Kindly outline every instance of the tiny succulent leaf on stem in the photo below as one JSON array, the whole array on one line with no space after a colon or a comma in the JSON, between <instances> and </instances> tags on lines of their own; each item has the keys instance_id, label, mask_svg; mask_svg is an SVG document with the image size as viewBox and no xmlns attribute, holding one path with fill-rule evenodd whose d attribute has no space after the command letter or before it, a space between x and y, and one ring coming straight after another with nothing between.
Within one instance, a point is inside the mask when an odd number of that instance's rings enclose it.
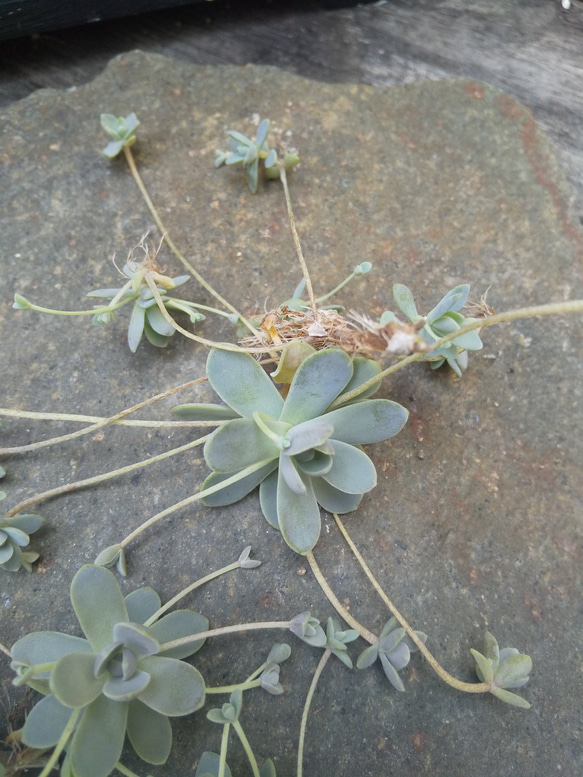
<instances>
[{"instance_id":1,"label":"tiny succulent leaf on stem","mask_svg":"<svg viewBox=\"0 0 583 777\"><path fill-rule=\"evenodd\" d=\"M396 690L404 692L405 687L398 673L402 669L408 665L411 653L419 649L406 633L405 629L399 625L395 617L392 617L383 628L376 643L366 648L357 659L356 665L358 669L364 669L370 667L379 658L386 677ZM415 633L425 642L428 636L422 632L418 631Z\"/></svg>"},{"instance_id":2,"label":"tiny succulent leaf on stem","mask_svg":"<svg viewBox=\"0 0 583 777\"><path fill-rule=\"evenodd\" d=\"M506 689L522 687L529 681L529 674L532 669L532 661L530 656L522 654L515 648L505 648L500 650L496 639L490 632L486 632L483 653L471 648L472 654L476 662L476 674L481 681L491 685L490 692L503 702L526 709L530 708L530 704L524 699Z\"/></svg>"},{"instance_id":3,"label":"tiny succulent leaf on stem","mask_svg":"<svg viewBox=\"0 0 583 777\"><path fill-rule=\"evenodd\" d=\"M18 571L22 567L32 572L32 563L38 559L39 554L35 552L22 550L28 546L30 539L29 535L37 531L43 523L43 519L35 514L22 514L11 517L0 517L0 568L12 572Z\"/></svg>"}]
</instances>

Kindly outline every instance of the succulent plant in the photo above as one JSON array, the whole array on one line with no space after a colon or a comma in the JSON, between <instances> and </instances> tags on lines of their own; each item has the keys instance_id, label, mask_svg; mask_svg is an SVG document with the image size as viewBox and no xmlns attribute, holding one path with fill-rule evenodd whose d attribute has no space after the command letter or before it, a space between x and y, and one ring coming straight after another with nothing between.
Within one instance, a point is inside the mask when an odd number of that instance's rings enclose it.
<instances>
[{"instance_id":1,"label":"succulent plant","mask_svg":"<svg viewBox=\"0 0 583 777\"><path fill-rule=\"evenodd\" d=\"M357 631L353 629L341 629L339 622L330 616L327 621L326 630L327 641L325 647L331 650L334 655L338 658L349 668L353 667L352 661L347 653L347 644L357 639L359 635Z\"/></svg>"},{"instance_id":2,"label":"succulent plant","mask_svg":"<svg viewBox=\"0 0 583 777\"><path fill-rule=\"evenodd\" d=\"M357 669L369 668L379 657L386 677L398 691L405 692L405 687L397 672L408 665L411 653L418 649L406 632L404 628L400 626L393 616L381 631L378 641L364 650L357 659ZM424 641L428 638L423 632L417 631L417 635Z\"/></svg>"},{"instance_id":3,"label":"succulent plant","mask_svg":"<svg viewBox=\"0 0 583 777\"><path fill-rule=\"evenodd\" d=\"M115 116L111 114L101 114L101 127L113 138L103 150L103 154L110 158L117 156L124 146L132 146L136 139L134 133L140 123L133 112L124 118Z\"/></svg>"},{"instance_id":4,"label":"succulent plant","mask_svg":"<svg viewBox=\"0 0 583 777\"><path fill-rule=\"evenodd\" d=\"M529 681L529 674L532 669L532 661L530 656L522 654L515 648L505 648L500 651L497 640L488 630L485 636L483 654L472 648L471 652L476 662L476 673L481 681L491 684L490 692L503 702L526 709L531 707L525 699L505 689L522 687Z\"/></svg>"},{"instance_id":5,"label":"succulent plant","mask_svg":"<svg viewBox=\"0 0 583 777\"><path fill-rule=\"evenodd\" d=\"M259 159L263 160L267 176L276 179L279 175L279 169L276 164L277 160L277 153L275 149L269 149L267 142L267 136L269 131L270 123L269 119L264 119L259 124L254 142L238 131L232 130L227 132L229 152L216 151L215 166L242 164L246 170L248 186L252 193L256 193L258 184L258 173ZM299 163L299 158L293 154L286 154L283 161L284 167L291 167Z\"/></svg>"},{"instance_id":6,"label":"succulent plant","mask_svg":"<svg viewBox=\"0 0 583 777\"><path fill-rule=\"evenodd\" d=\"M30 572L32 568L32 563L38 559L39 553L21 550L29 544L30 539L29 535L39 529L44 520L40 516L33 514L21 514L13 517L6 517L0 518L0 568L13 572L18 571L22 566Z\"/></svg>"},{"instance_id":7,"label":"succulent plant","mask_svg":"<svg viewBox=\"0 0 583 777\"><path fill-rule=\"evenodd\" d=\"M321 525L319 505L330 512L345 513L355 510L364 494L376 485L376 471L373 463L358 445L387 440L403 427L409 413L397 403L382 399L363 399L342 405L342 395L357 387L381 371L377 363L361 358L351 359L342 349L326 349L310 354L296 370L285 401L273 382L249 354L213 349L207 359L207 375L211 385L226 405L184 405L173 409L181 418L192 420L210 419L225 421L207 440L204 451L206 462L213 471L203 484L203 490L216 485L249 467L256 466L257 470L233 484L206 497L205 504L215 506L233 504L258 485L262 512L269 523L280 531L290 548L305 555L316 545Z\"/></svg>"},{"instance_id":8,"label":"succulent plant","mask_svg":"<svg viewBox=\"0 0 583 777\"><path fill-rule=\"evenodd\" d=\"M470 289L469 284L460 285L450 290L432 310L424 317L419 315L411 292L407 287L401 284L394 284L393 289L394 298L398 307L413 324L423 324L418 334L430 345L476 319L463 316L459 311L466 303ZM423 359L432 361L431 367L436 369L446 362L460 376L467 366L468 358L467 350L478 350L482 348L482 342L477 331L471 331L465 333L432 351ZM384 311L379 323L383 326L392 321L397 321L395 314L390 311Z\"/></svg>"},{"instance_id":9,"label":"succulent plant","mask_svg":"<svg viewBox=\"0 0 583 777\"><path fill-rule=\"evenodd\" d=\"M98 289L88 293L89 297L110 299L111 310L101 310L94 315L93 323L97 325L110 322L115 319L114 309L121 303L134 301L128 329L128 344L131 351L135 353L144 333L150 343L157 347L166 347L170 338L175 332L174 327L164 318L159 309L153 293L144 278L144 273L149 272L156 281L156 285L166 309L187 313L194 324L206 318L190 302L169 297L166 292L183 284L190 278L186 275L174 278L149 270L141 263L131 260L124 265L122 272L132 282L119 289Z\"/></svg>"},{"instance_id":10,"label":"succulent plant","mask_svg":"<svg viewBox=\"0 0 583 777\"><path fill-rule=\"evenodd\" d=\"M77 572L71 584L71 601L86 638L48 631L31 633L16 642L12 649L12 667L17 674L14 684L26 684L45 695L30 713L22 730L22 741L30 747L45 749L56 746L66 735L67 726L75 713L80 716L66 747L67 752L62 774L78 777L106 777L114 768L121 754L126 732L135 751L145 762L159 764L166 762L171 747L172 735L169 717L186 715L200 708L205 700L205 682L196 668L181 660L197 651L204 639L164 651L159 648L164 642L207 630L208 619L190 610L178 610L162 617L147 627L142 624L153 616L160 607L159 596L150 588L138 589L124 599L114 575L103 567L86 565Z\"/></svg>"}]
</instances>

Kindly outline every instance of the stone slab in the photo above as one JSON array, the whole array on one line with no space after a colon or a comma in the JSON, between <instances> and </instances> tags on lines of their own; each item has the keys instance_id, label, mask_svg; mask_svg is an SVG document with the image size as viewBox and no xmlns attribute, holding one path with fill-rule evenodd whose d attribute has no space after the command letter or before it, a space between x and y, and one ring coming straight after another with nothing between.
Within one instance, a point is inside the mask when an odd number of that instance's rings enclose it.
<instances>
[{"instance_id":1,"label":"stone slab","mask_svg":"<svg viewBox=\"0 0 583 777\"><path fill-rule=\"evenodd\" d=\"M318 293L333 287L361 261L372 261L374 272L341 295L348 307L376 316L392 305L392 283L409 284L424 311L457 283L468 282L498 310L582 296L582 233L569 209L570 193L550 143L527 109L496 89L471 81L426 82L388 89L311 82L274 69L257 67L202 67L135 52L116 58L92 84L64 92L43 90L3 111L0 131L2 255L0 298L2 406L19 409L108 415L166 388L202 374L206 352L178 338L163 352L142 344L134 357L126 347L123 312L114 327L94 329L88 319L53 318L10 309L15 290L46 306L78 309L91 288L118 285L115 265L153 224L122 159L110 162L98 154L107 141L99 126L99 113L137 114L141 121L135 152L144 179L176 242L220 292L249 312L261 312L288 297L300 278L278 184L261 182L257 196L249 194L237 169L213 169L214 148L225 146L225 130L252 131L257 116L269 116L299 151L302 163L290 178L298 228ZM306 746L305 775L435 775L484 777L494 774L578 776L583 766L580 703L583 681L581 356L581 316L562 319L522 321L485 332L485 350L473 356L464 379L419 364L385 382L381 394L407 406L412 420L398 437L371 450L380 482L347 524L356 542L392 598L415 627L428 633L431 648L446 667L466 681L474 679L470 647L480 647L484 630L533 657L534 670L523 694L534 706L526 713L494 700L461 695L444 686L417 655L404 675L407 694L396 693L377 668L353 674L335 661L326 669L314 699ZM332 613L303 559L293 554L261 517L253 494L229 510L188 509L161 523L131 547L125 592L148 583L166 599L190 581L236 558L247 543L264 565L214 582L185 603L209 615L212 625L286 618L307 608L323 619ZM67 592L74 571L146 517L195 491L206 470L197 452L103 486L47 502L38 509L48 522L32 543L43 554L34 574L2 575L1 641L9 645L31 629L75 629ZM243 723L260 760L273 756L280 777L293 776L300 714L318 654L281 633L219 638L196 656L209 685L236 682L251 673L273 641L289 640L294 652L282 671L284 697L247 696ZM191 433L116 428L85 440L4 460L8 508L28 494L150 456L191 439ZM378 632L388 617L328 519L315 555L339 597L364 624ZM201 751L220 747L220 731L200 715L173 721L176 745L167 766L148 769L128 756L136 772L171 777L193 773ZM17 445L76 428L70 425L3 419L2 444ZM218 319L209 319L199 331L209 338L227 339L231 331ZM249 773L241 748L234 744L230 761L235 774ZM175 398L141 416L166 418ZM159 259L179 274L172 256L163 249ZM179 401L211 398L206 389ZM1 661L2 677L10 678L7 660Z\"/></svg>"}]
</instances>

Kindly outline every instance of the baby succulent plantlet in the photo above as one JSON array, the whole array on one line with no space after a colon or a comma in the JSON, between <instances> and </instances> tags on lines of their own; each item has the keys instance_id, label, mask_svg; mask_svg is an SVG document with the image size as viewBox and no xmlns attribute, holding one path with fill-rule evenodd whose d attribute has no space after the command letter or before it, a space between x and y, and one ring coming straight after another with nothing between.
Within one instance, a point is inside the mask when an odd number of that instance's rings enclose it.
<instances>
[{"instance_id":1,"label":"baby succulent plantlet","mask_svg":"<svg viewBox=\"0 0 583 777\"><path fill-rule=\"evenodd\" d=\"M216 150L215 166L242 164L246 170L247 184L252 193L256 193L258 185L259 160L263 161L267 177L274 178L279 177L279 169L277 165L277 153L275 149L270 149L267 144L267 136L269 131L270 123L269 119L263 119L257 129L256 137L254 141L248 138L238 131L232 130L227 132L229 151L227 152ZM288 168L298 164L299 158L293 154L286 154L283 161L283 165Z\"/></svg>"},{"instance_id":2,"label":"baby succulent plantlet","mask_svg":"<svg viewBox=\"0 0 583 777\"><path fill-rule=\"evenodd\" d=\"M115 767L121 754L126 733L136 753L147 763L160 764L166 761L173 743L169 717L189 714L202 707L205 697L205 682L196 668L182 660L202 647L203 639L164 652L159 647L164 643L208 629L208 619L190 610L178 610L162 617L147 628L141 625L160 609L160 599L153 589L141 588L124 598L112 573L102 567L87 565L80 569L71 583L71 601L86 638L55 632L34 632L17 641L12 649L12 667L17 674L14 684L26 684L45 696L31 711L22 730L22 741L29 746L42 749L57 747L67 751L62 773L76 777L107 777ZM67 726L78 717L72 735Z\"/></svg>"},{"instance_id":3,"label":"baby succulent plantlet","mask_svg":"<svg viewBox=\"0 0 583 777\"><path fill-rule=\"evenodd\" d=\"M529 681L529 674L532 669L532 661L530 656L522 654L515 648L505 648L500 650L496 639L490 632L486 632L483 654L472 648L471 652L476 662L476 674L481 681L491 684L490 692L503 702L526 709L532 706L524 699L506 689L522 687Z\"/></svg>"},{"instance_id":4,"label":"baby succulent plantlet","mask_svg":"<svg viewBox=\"0 0 583 777\"><path fill-rule=\"evenodd\" d=\"M124 118L115 116L111 114L101 114L101 127L113 138L103 150L103 154L108 157L112 158L118 155L124 146L129 147L134 144L136 138L134 133L140 123L133 112Z\"/></svg>"},{"instance_id":5,"label":"baby succulent plantlet","mask_svg":"<svg viewBox=\"0 0 583 777\"><path fill-rule=\"evenodd\" d=\"M0 518L0 568L12 572L18 571L23 566L27 571L32 572L32 564L40 557L37 552L23 550L29 543L30 539L29 535L38 530L44 521L40 516L33 514L21 514L13 517Z\"/></svg>"},{"instance_id":6,"label":"baby succulent plantlet","mask_svg":"<svg viewBox=\"0 0 583 777\"><path fill-rule=\"evenodd\" d=\"M111 321L114 317L113 310L123 304L134 301L128 329L128 345L131 351L135 353L144 333L149 342L156 347L166 347L170 338L175 332L174 327L165 319L160 311L153 293L144 275L149 273L156 286L167 309L187 313L192 323L197 323L206 317L196 309L195 303L176 299L168 296L168 291L186 283L190 279L187 275L174 278L164 275L156 269L131 260L124 265L122 272L130 280L120 289L99 289L88 293L89 297L107 298L112 311L99 309L93 317L93 323L97 325ZM147 256L147 262L152 260Z\"/></svg>"},{"instance_id":7,"label":"baby succulent plantlet","mask_svg":"<svg viewBox=\"0 0 583 777\"><path fill-rule=\"evenodd\" d=\"M417 651L417 647L406 633L405 629L399 625L395 617L392 617L381 631L378 641L364 650L357 659L357 669L369 668L378 658L381 662L385 675L396 690L404 692L405 688L398 672L408 665L412 652ZM416 631L417 635L425 642L428 636L422 632Z\"/></svg>"},{"instance_id":8,"label":"baby succulent plantlet","mask_svg":"<svg viewBox=\"0 0 583 777\"><path fill-rule=\"evenodd\" d=\"M469 284L460 285L449 291L435 307L424 317L419 315L412 294L408 288L401 284L394 284L393 291L395 301L398 307L412 323L420 325L419 334L430 347L439 339L476 320L464 317L459 311L466 303L470 289ZM466 368L468 361L467 350L481 350L482 343L477 331L471 331L463 334L427 354L424 360L430 360L433 369L437 369L446 361L459 377ZM380 326L399 321L392 311L385 311L380 320Z\"/></svg>"},{"instance_id":9,"label":"baby succulent plantlet","mask_svg":"<svg viewBox=\"0 0 583 777\"><path fill-rule=\"evenodd\" d=\"M207 376L212 386L227 406L188 405L175 408L175 412L184 420L228 420L213 433L205 444L205 460L213 472L204 482L203 489L216 485L252 465L264 464L256 472L203 499L206 504L216 506L233 504L260 484L260 505L266 520L281 532L288 545L298 553L307 554L317 543L321 525L319 505L330 512L343 513L355 511L365 493L376 486L376 472L373 462L358 446L388 439L399 431L407 421L407 411L397 403L382 399L357 401L342 407L342 394L355 388L381 370L376 363L365 359L352 360L343 350L334 348L311 353L296 370L285 401L271 379L249 354L212 349L207 360ZM328 409L334 401L336 409Z\"/></svg>"},{"instance_id":10,"label":"baby succulent plantlet","mask_svg":"<svg viewBox=\"0 0 583 777\"><path fill-rule=\"evenodd\" d=\"M359 635L357 631L353 629L342 629L339 622L335 619L329 616L326 627L326 633L327 639L325 647L330 650L340 660L349 668L353 668L352 661L348 655L347 650L347 644L357 639Z\"/></svg>"}]
</instances>

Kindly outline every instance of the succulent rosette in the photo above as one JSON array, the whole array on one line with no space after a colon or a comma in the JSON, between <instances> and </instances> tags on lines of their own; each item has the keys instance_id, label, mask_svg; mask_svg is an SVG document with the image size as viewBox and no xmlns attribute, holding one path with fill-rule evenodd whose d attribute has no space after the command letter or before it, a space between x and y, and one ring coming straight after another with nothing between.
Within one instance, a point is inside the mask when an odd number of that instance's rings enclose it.
<instances>
[{"instance_id":1,"label":"succulent rosette","mask_svg":"<svg viewBox=\"0 0 583 777\"><path fill-rule=\"evenodd\" d=\"M38 559L39 554L35 552L22 550L29 545L30 539L29 535L38 530L43 523L43 519L35 514L22 514L11 517L0 517L0 568L10 572L18 571L22 566L29 571L32 571L32 563Z\"/></svg>"},{"instance_id":2,"label":"succulent rosette","mask_svg":"<svg viewBox=\"0 0 583 777\"><path fill-rule=\"evenodd\" d=\"M207 630L209 621L200 614L187 610L176 610L145 626L161 606L159 596L151 588L141 588L124 598L113 574L103 567L88 565L80 569L71 583L71 602L86 638L50 631L30 633L12 647L12 668L18 673L14 684L26 684L45 695L29 714L22 730L22 740L28 746L41 749L55 747L65 736L67 753L61 774L73 777L106 777L115 767L121 755L126 733L136 753L146 762L156 764L165 763L173 741L169 717L189 714L204 705L205 682L196 668L181 660L197 651L205 640L199 640L174 649L162 650L161 645L175 639ZM75 713L80 717L72 726Z\"/></svg>"},{"instance_id":3,"label":"succulent rosette","mask_svg":"<svg viewBox=\"0 0 583 777\"><path fill-rule=\"evenodd\" d=\"M210 352L207 363L207 376L213 388L226 405L184 405L174 409L181 418L192 420L210 419L225 421L206 441L204 452L206 462L213 472L203 484L203 489L214 487L240 472L243 478L205 497L205 504L213 506L229 505L241 499L258 485L262 512L269 523L280 531L288 545L299 553L306 554L316 545L321 525L319 505L330 512L345 513L355 510L363 497L377 483L375 465L359 446L386 440L401 430L407 419L408 412L398 403L383 399L368 399L378 388L380 381L352 402L342 403L342 396L379 374L381 368L373 361L358 357L353 360L342 349L327 349L312 353L298 366L284 401L275 384L249 354L215 349Z\"/></svg>"}]
</instances>

